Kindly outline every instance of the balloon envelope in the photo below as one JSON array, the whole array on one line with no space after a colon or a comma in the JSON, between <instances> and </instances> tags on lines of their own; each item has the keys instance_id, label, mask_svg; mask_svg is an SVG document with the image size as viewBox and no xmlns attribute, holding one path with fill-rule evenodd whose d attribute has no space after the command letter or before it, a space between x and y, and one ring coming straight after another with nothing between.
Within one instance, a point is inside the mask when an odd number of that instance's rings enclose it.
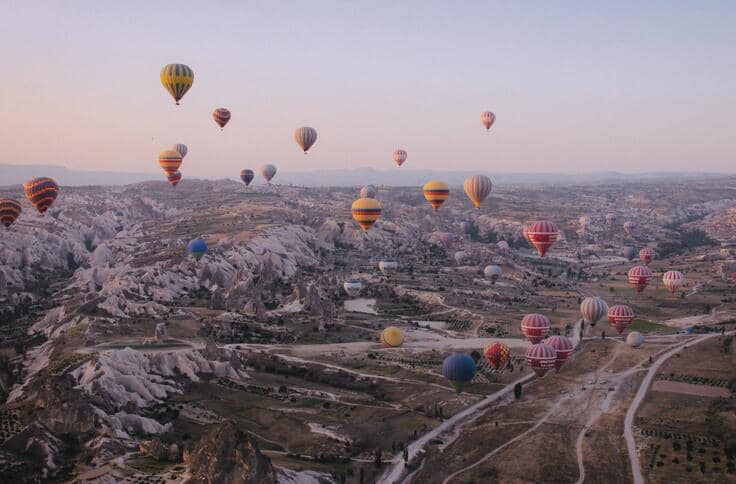
<instances>
[{"instance_id":1,"label":"balloon envelope","mask_svg":"<svg viewBox=\"0 0 736 484\"><path fill-rule=\"evenodd\" d=\"M0 222L7 228L17 219L21 212L21 206L19 202L13 199L4 198L0 198Z\"/></svg>"},{"instance_id":2,"label":"balloon envelope","mask_svg":"<svg viewBox=\"0 0 736 484\"><path fill-rule=\"evenodd\" d=\"M192 69L183 64L168 64L161 69L160 76L161 83L174 99L178 106L181 99L192 86L194 77Z\"/></svg>"},{"instance_id":3,"label":"balloon envelope","mask_svg":"<svg viewBox=\"0 0 736 484\"><path fill-rule=\"evenodd\" d=\"M241 179L246 185L247 186L251 183L254 178L255 174L254 174L253 170L247 169L242 169L240 173L240 177Z\"/></svg>"},{"instance_id":4,"label":"balloon envelope","mask_svg":"<svg viewBox=\"0 0 736 484\"><path fill-rule=\"evenodd\" d=\"M202 238L197 238L190 241L187 246L187 249L192 256L197 260L198 260L205 254L208 249L206 242Z\"/></svg>"},{"instance_id":5,"label":"balloon envelope","mask_svg":"<svg viewBox=\"0 0 736 484\"><path fill-rule=\"evenodd\" d=\"M364 232L367 232L379 218L381 214L381 206L378 201L372 198L359 198L352 203L351 210L353 218L359 225Z\"/></svg>"},{"instance_id":6,"label":"balloon envelope","mask_svg":"<svg viewBox=\"0 0 736 484\"><path fill-rule=\"evenodd\" d=\"M270 183L271 179L275 176L277 170L275 166L272 164L265 164L260 167L260 172L262 177L267 180L266 181Z\"/></svg>"},{"instance_id":7,"label":"balloon envelope","mask_svg":"<svg viewBox=\"0 0 736 484\"><path fill-rule=\"evenodd\" d=\"M382 331L380 339L382 346L387 347L398 347L402 345L404 341L404 334L402 330L394 326L389 326Z\"/></svg>"},{"instance_id":8,"label":"balloon envelope","mask_svg":"<svg viewBox=\"0 0 736 484\"><path fill-rule=\"evenodd\" d=\"M28 200L35 206L37 210L42 216L57 198L59 190L58 186L53 179L47 177L33 178L24 184L24 192Z\"/></svg>"},{"instance_id":9,"label":"balloon envelope","mask_svg":"<svg viewBox=\"0 0 736 484\"><path fill-rule=\"evenodd\" d=\"M294 136L295 140L305 154L317 140L317 132L314 128L308 127L301 127L296 129Z\"/></svg>"},{"instance_id":10,"label":"balloon envelope","mask_svg":"<svg viewBox=\"0 0 736 484\"><path fill-rule=\"evenodd\" d=\"M476 366L475 362L469 355L462 353L454 353L445 358L442 367L443 376L448 380L459 394L467 382L471 381L476 371Z\"/></svg>"},{"instance_id":11,"label":"balloon envelope","mask_svg":"<svg viewBox=\"0 0 736 484\"><path fill-rule=\"evenodd\" d=\"M464 182L464 191L476 208L480 208L480 206L491 192L492 188L492 183L489 177L482 175L474 175L467 178Z\"/></svg>"}]
</instances>

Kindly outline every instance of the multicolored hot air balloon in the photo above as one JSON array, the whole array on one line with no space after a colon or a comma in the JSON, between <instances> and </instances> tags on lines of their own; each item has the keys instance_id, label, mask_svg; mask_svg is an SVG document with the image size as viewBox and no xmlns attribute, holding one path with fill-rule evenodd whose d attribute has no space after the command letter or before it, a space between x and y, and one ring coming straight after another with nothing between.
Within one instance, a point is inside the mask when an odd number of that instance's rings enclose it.
<instances>
[{"instance_id":1,"label":"multicolored hot air balloon","mask_svg":"<svg viewBox=\"0 0 736 484\"><path fill-rule=\"evenodd\" d=\"M180 181L182 177L180 170L173 173L174 174L167 175L167 179L170 184L175 188Z\"/></svg>"},{"instance_id":2,"label":"multicolored hot air balloon","mask_svg":"<svg viewBox=\"0 0 736 484\"><path fill-rule=\"evenodd\" d=\"M639 258L644 264L648 266L653 259L654 259L656 255L654 250L649 248L644 248L639 251Z\"/></svg>"},{"instance_id":3,"label":"multicolored hot air balloon","mask_svg":"<svg viewBox=\"0 0 736 484\"><path fill-rule=\"evenodd\" d=\"M440 244L446 249L450 249L454 243L456 237L450 232L440 232L437 237Z\"/></svg>"},{"instance_id":4,"label":"multicolored hot air balloon","mask_svg":"<svg viewBox=\"0 0 736 484\"><path fill-rule=\"evenodd\" d=\"M183 64L168 64L161 69L160 76L161 82L174 99L178 106L181 99L192 86L194 77L192 69Z\"/></svg>"},{"instance_id":5,"label":"multicolored hot air balloon","mask_svg":"<svg viewBox=\"0 0 736 484\"><path fill-rule=\"evenodd\" d=\"M277 169L273 164L263 164L259 170L262 177L270 184L271 179L275 176Z\"/></svg>"},{"instance_id":6,"label":"multicolored hot air balloon","mask_svg":"<svg viewBox=\"0 0 736 484\"><path fill-rule=\"evenodd\" d=\"M506 251L510 250L510 248L509 243L504 240L502 240L496 243L497 247L502 251Z\"/></svg>"},{"instance_id":7,"label":"multicolored hot air balloon","mask_svg":"<svg viewBox=\"0 0 736 484\"><path fill-rule=\"evenodd\" d=\"M317 132L314 128L308 127L300 127L295 131L294 136L296 142L301 148L305 154L316 141L317 139Z\"/></svg>"},{"instance_id":8,"label":"multicolored hot air balloon","mask_svg":"<svg viewBox=\"0 0 736 484\"><path fill-rule=\"evenodd\" d=\"M629 270L628 275L628 280L629 284L635 288L637 292L642 292L648 284L653 275L650 269L646 266L635 266Z\"/></svg>"},{"instance_id":9,"label":"multicolored hot air balloon","mask_svg":"<svg viewBox=\"0 0 736 484\"><path fill-rule=\"evenodd\" d=\"M449 188L446 183L436 180L431 180L423 185L423 193L425 198L436 212L442 204L449 198Z\"/></svg>"},{"instance_id":10,"label":"multicolored hot air balloon","mask_svg":"<svg viewBox=\"0 0 736 484\"><path fill-rule=\"evenodd\" d=\"M546 375L555 366L557 358L557 351L552 347L543 343L536 343L527 348L525 353L525 357L529 365L532 369L540 378Z\"/></svg>"},{"instance_id":11,"label":"multicolored hot air balloon","mask_svg":"<svg viewBox=\"0 0 736 484\"><path fill-rule=\"evenodd\" d=\"M225 126L231 118L231 114L229 110L225 108L218 108L214 110L212 115L214 120L218 126L223 130Z\"/></svg>"},{"instance_id":12,"label":"multicolored hot air balloon","mask_svg":"<svg viewBox=\"0 0 736 484\"><path fill-rule=\"evenodd\" d=\"M350 278L344 281L343 287L346 293L351 297L355 297L359 295L362 289L363 285L361 280L353 278Z\"/></svg>"},{"instance_id":13,"label":"multicolored hot air balloon","mask_svg":"<svg viewBox=\"0 0 736 484\"><path fill-rule=\"evenodd\" d=\"M533 222L526 227L525 235L526 235L529 241L537 250L540 256L544 257L549 248L554 244L558 237L559 231L555 224L549 221L544 220Z\"/></svg>"},{"instance_id":14,"label":"multicolored hot air balloon","mask_svg":"<svg viewBox=\"0 0 736 484\"><path fill-rule=\"evenodd\" d=\"M493 285L502 275L503 271L501 267L497 265L487 265L484 269L484 274L485 278L490 280Z\"/></svg>"},{"instance_id":15,"label":"multicolored hot air balloon","mask_svg":"<svg viewBox=\"0 0 736 484\"><path fill-rule=\"evenodd\" d=\"M462 263L465 259L467 256L467 252L460 250L462 251L459 251L455 252L454 257L455 260L458 265L462 264Z\"/></svg>"},{"instance_id":16,"label":"multicolored hot air balloon","mask_svg":"<svg viewBox=\"0 0 736 484\"><path fill-rule=\"evenodd\" d=\"M601 297L587 297L581 302L580 309L584 322L592 326L593 326L607 315L608 309L609 309L607 304Z\"/></svg>"},{"instance_id":17,"label":"multicolored hot air balloon","mask_svg":"<svg viewBox=\"0 0 736 484\"><path fill-rule=\"evenodd\" d=\"M403 149L398 148L393 150L393 159L399 167L406 161L407 157L407 152Z\"/></svg>"},{"instance_id":18,"label":"multicolored hot air balloon","mask_svg":"<svg viewBox=\"0 0 736 484\"><path fill-rule=\"evenodd\" d=\"M508 362L510 355L510 350L507 345L501 342L496 341L486 345L483 351L483 356L491 366L498 370L504 367Z\"/></svg>"},{"instance_id":19,"label":"multicolored hot air balloon","mask_svg":"<svg viewBox=\"0 0 736 484\"><path fill-rule=\"evenodd\" d=\"M36 208L42 217L58 196L59 189L57 184L53 179L46 177L38 177L30 180L24 184L24 191L27 198Z\"/></svg>"},{"instance_id":20,"label":"multicolored hot air balloon","mask_svg":"<svg viewBox=\"0 0 736 484\"><path fill-rule=\"evenodd\" d=\"M476 370L476 364L472 357L463 353L454 353L445 358L442 367L443 376L449 381L458 394L460 393L467 382L471 381L475 374Z\"/></svg>"},{"instance_id":21,"label":"multicolored hot air balloon","mask_svg":"<svg viewBox=\"0 0 736 484\"><path fill-rule=\"evenodd\" d=\"M182 163L182 156L176 150L171 149L160 152L158 160L160 166L166 175L172 175L178 171Z\"/></svg>"},{"instance_id":22,"label":"multicolored hot air balloon","mask_svg":"<svg viewBox=\"0 0 736 484\"><path fill-rule=\"evenodd\" d=\"M403 344L405 337L403 331L399 328L394 326L390 326L385 328L382 332L380 337L381 343L383 347L399 347Z\"/></svg>"},{"instance_id":23,"label":"multicolored hot air balloon","mask_svg":"<svg viewBox=\"0 0 736 484\"><path fill-rule=\"evenodd\" d=\"M663 283L667 290L673 295L685 282L685 277L682 272L676 271L667 271L663 276Z\"/></svg>"},{"instance_id":24,"label":"multicolored hot air balloon","mask_svg":"<svg viewBox=\"0 0 736 484\"><path fill-rule=\"evenodd\" d=\"M482 126L488 131L494 123L496 118L495 114L490 111L482 111L480 118Z\"/></svg>"},{"instance_id":25,"label":"multicolored hot air balloon","mask_svg":"<svg viewBox=\"0 0 736 484\"><path fill-rule=\"evenodd\" d=\"M614 226L617 219L616 214L612 212L610 212L605 215L605 219L607 224L610 228Z\"/></svg>"},{"instance_id":26,"label":"multicolored hot air balloon","mask_svg":"<svg viewBox=\"0 0 736 484\"><path fill-rule=\"evenodd\" d=\"M187 246L187 250L192 256L196 260L200 260L203 255L208 251L208 247L205 241L201 238L197 238L190 241Z\"/></svg>"},{"instance_id":27,"label":"multicolored hot air balloon","mask_svg":"<svg viewBox=\"0 0 736 484\"><path fill-rule=\"evenodd\" d=\"M626 246L623 251L623 255L628 261L632 261L636 256L637 255L637 251L634 247Z\"/></svg>"},{"instance_id":28,"label":"multicolored hot air balloon","mask_svg":"<svg viewBox=\"0 0 736 484\"><path fill-rule=\"evenodd\" d=\"M625 221L623 225L624 230L629 236L633 236L633 231L634 233L635 226L634 222L630 221Z\"/></svg>"},{"instance_id":29,"label":"multicolored hot air balloon","mask_svg":"<svg viewBox=\"0 0 736 484\"><path fill-rule=\"evenodd\" d=\"M635 318L634 311L629 306L623 305L616 305L609 308L608 313L608 318L609 322L616 330L618 334L621 334Z\"/></svg>"},{"instance_id":30,"label":"multicolored hot air balloon","mask_svg":"<svg viewBox=\"0 0 736 484\"><path fill-rule=\"evenodd\" d=\"M467 178L464 182L464 190L467 195L475 207L479 209L481 205L491 192L492 188L492 183L489 177L482 175L474 175Z\"/></svg>"},{"instance_id":31,"label":"multicolored hot air balloon","mask_svg":"<svg viewBox=\"0 0 736 484\"><path fill-rule=\"evenodd\" d=\"M365 185L360 191L360 198L376 198L377 193L376 188L372 185Z\"/></svg>"},{"instance_id":32,"label":"multicolored hot air balloon","mask_svg":"<svg viewBox=\"0 0 736 484\"><path fill-rule=\"evenodd\" d=\"M386 259L381 259L378 264L379 269L382 273L387 274L394 272L398 269L398 262L394 260Z\"/></svg>"},{"instance_id":33,"label":"multicolored hot air balloon","mask_svg":"<svg viewBox=\"0 0 736 484\"><path fill-rule=\"evenodd\" d=\"M562 366L569 357L574 351L574 348L571 340L567 337L558 335L548 337L544 340L544 344L550 346L555 350L556 354L555 367L558 372Z\"/></svg>"},{"instance_id":34,"label":"multicolored hot air balloon","mask_svg":"<svg viewBox=\"0 0 736 484\"><path fill-rule=\"evenodd\" d=\"M182 158L182 159L185 158L188 152L188 147L184 144L180 143L176 143L178 144L173 145L172 149L178 152Z\"/></svg>"},{"instance_id":35,"label":"multicolored hot air balloon","mask_svg":"<svg viewBox=\"0 0 736 484\"><path fill-rule=\"evenodd\" d=\"M255 176L253 170L247 169L243 169L240 173L240 177L241 179L245 184L247 187L251 183Z\"/></svg>"},{"instance_id":36,"label":"multicolored hot air balloon","mask_svg":"<svg viewBox=\"0 0 736 484\"><path fill-rule=\"evenodd\" d=\"M381 212L381 206L379 202L372 198L359 198L352 203L351 209L353 218L360 226L364 232L368 232L375 222L379 219Z\"/></svg>"},{"instance_id":37,"label":"multicolored hot air balloon","mask_svg":"<svg viewBox=\"0 0 736 484\"><path fill-rule=\"evenodd\" d=\"M0 221L7 229L16 220L22 211L20 203L14 199L0 198Z\"/></svg>"},{"instance_id":38,"label":"multicolored hot air balloon","mask_svg":"<svg viewBox=\"0 0 736 484\"><path fill-rule=\"evenodd\" d=\"M523 317L521 324L521 332L527 337L531 343L535 344L539 343L548 335L551 325L551 321L545 315L539 314L528 314Z\"/></svg>"}]
</instances>

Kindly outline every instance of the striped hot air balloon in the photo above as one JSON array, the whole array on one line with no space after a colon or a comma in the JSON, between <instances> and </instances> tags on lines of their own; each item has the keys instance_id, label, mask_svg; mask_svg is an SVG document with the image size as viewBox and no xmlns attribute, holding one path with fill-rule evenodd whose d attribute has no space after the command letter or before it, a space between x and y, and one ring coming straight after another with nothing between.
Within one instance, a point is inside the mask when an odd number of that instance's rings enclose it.
<instances>
[{"instance_id":1,"label":"striped hot air balloon","mask_svg":"<svg viewBox=\"0 0 736 484\"><path fill-rule=\"evenodd\" d=\"M192 69L183 64L168 64L161 69L160 76L161 82L174 99L178 106L181 99L192 86L194 77Z\"/></svg>"},{"instance_id":2,"label":"striped hot air balloon","mask_svg":"<svg viewBox=\"0 0 736 484\"><path fill-rule=\"evenodd\" d=\"M247 169L243 169L240 173L240 177L241 179L245 184L247 187L251 183L254 178L255 174L254 174L253 170Z\"/></svg>"},{"instance_id":3,"label":"striped hot air balloon","mask_svg":"<svg viewBox=\"0 0 736 484\"><path fill-rule=\"evenodd\" d=\"M182 157L177 151L169 149L171 150L166 150L160 153L158 158L159 164L162 169L167 176L172 175L178 171L182 163Z\"/></svg>"},{"instance_id":4,"label":"striped hot air balloon","mask_svg":"<svg viewBox=\"0 0 736 484\"><path fill-rule=\"evenodd\" d=\"M505 240L501 240L496 244L500 251L508 251L510 248L509 244Z\"/></svg>"},{"instance_id":5,"label":"striped hot air balloon","mask_svg":"<svg viewBox=\"0 0 736 484\"><path fill-rule=\"evenodd\" d=\"M539 314L528 314L523 317L521 324L521 332L527 337L531 343L536 344L540 342L548 335L551 325L551 321L545 315Z\"/></svg>"},{"instance_id":6,"label":"striped hot air balloon","mask_svg":"<svg viewBox=\"0 0 736 484\"><path fill-rule=\"evenodd\" d=\"M623 225L624 230L629 236L633 236L634 230L635 230L635 226L634 222L630 221L625 221Z\"/></svg>"},{"instance_id":7,"label":"striped hot air balloon","mask_svg":"<svg viewBox=\"0 0 736 484\"><path fill-rule=\"evenodd\" d=\"M485 346L483 353L484 358L486 359L491 366L498 370L504 367L508 362L510 354L510 350L508 346L501 342L495 341Z\"/></svg>"},{"instance_id":8,"label":"striped hot air balloon","mask_svg":"<svg viewBox=\"0 0 736 484\"><path fill-rule=\"evenodd\" d=\"M449 188L447 184L441 181L435 180L431 180L423 185L423 193L425 198L436 211L449 197Z\"/></svg>"},{"instance_id":9,"label":"striped hot air balloon","mask_svg":"<svg viewBox=\"0 0 736 484\"><path fill-rule=\"evenodd\" d=\"M617 219L616 214L612 212L610 212L605 215L605 219L607 224L610 228L614 226Z\"/></svg>"},{"instance_id":10,"label":"striped hot air balloon","mask_svg":"<svg viewBox=\"0 0 736 484\"><path fill-rule=\"evenodd\" d=\"M394 326L390 326L385 328L382 332L380 337L381 343L383 347L399 347L403 344L404 340L404 334L402 330Z\"/></svg>"},{"instance_id":11,"label":"striped hot air balloon","mask_svg":"<svg viewBox=\"0 0 736 484\"><path fill-rule=\"evenodd\" d=\"M33 178L24 184L24 191L27 198L36 208L42 217L58 196L59 189L57 183L52 179L47 177Z\"/></svg>"},{"instance_id":12,"label":"striped hot air balloon","mask_svg":"<svg viewBox=\"0 0 736 484\"><path fill-rule=\"evenodd\" d=\"M403 149L398 148L393 150L393 159L399 167L406 161L407 157L407 152Z\"/></svg>"},{"instance_id":13,"label":"striped hot air balloon","mask_svg":"<svg viewBox=\"0 0 736 484\"><path fill-rule=\"evenodd\" d=\"M263 164L259 170L262 177L270 184L271 179L274 177L277 171L276 167L272 164Z\"/></svg>"},{"instance_id":14,"label":"striped hot air balloon","mask_svg":"<svg viewBox=\"0 0 736 484\"><path fill-rule=\"evenodd\" d=\"M361 189L359 194L361 199L362 198L376 198L377 193L376 188L372 185L366 185Z\"/></svg>"},{"instance_id":15,"label":"striped hot air balloon","mask_svg":"<svg viewBox=\"0 0 736 484\"><path fill-rule=\"evenodd\" d=\"M167 174L167 179L170 184L174 187L178 186L177 185L180 181L182 177L181 172L177 171L175 173L168 175Z\"/></svg>"},{"instance_id":16,"label":"striped hot air balloon","mask_svg":"<svg viewBox=\"0 0 736 484\"><path fill-rule=\"evenodd\" d=\"M544 257L549 248L555 243L559 235L559 231L555 224L549 221L544 220L533 222L526 227L525 235L529 241L537 250L540 256Z\"/></svg>"},{"instance_id":17,"label":"striped hot air balloon","mask_svg":"<svg viewBox=\"0 0 736 484\"><path fill-rule=\"evenodd\" d=\"M672 294L678 290L685 282L685 277L682 272L676 271L667 271L663 276L663 283L667 290Z\"/></svg>"},{"instance_id":18,"label":"striped hot air balloon","mask_svg":"<svg viewBox=\"0 0 736 484\"><path fill-rule=\"evenodd\" d=\"M217 125L222 129L224 129L224 126L229 122L231 118L231 114L229 110L225 108L218 108L214 110L214 111L212 116Z\"/></svg>"},{"instance_id":19,"label":"striped hot air balloon","mask_svg":"<svg viewBox=\"0 0 736 484\"><path fill-rule=\"evenodd\" d=\"M609 308L606 302L601 297L586 297L582 302L580 306L581 313L585 322L591 326L595 326L596 323L606 316Z\"/></svg>"},{"instance_id":20,"label":"striped hot air balloon","mask_svg":"<svg viewBox=\"0 0 736 484\"><path fill-rule=\"evenodd\" d=\"M526 360L534 372L540 377L542 377L555 367L557 356L556 350L552 347L543 343L536 343L527 348L525 355Z\"/></svg>"},{"instance_id":21,"label":"striped hot air balloon","mask_svg":"<svg viewBox=\"0 0 736 484\"><path fill-rule=\"evenodd\" d=\"M496 117L494 113L490 111L482 111L480 118L482 126L488 131L494 123L496 119Z\"/></svg>"},{"instance_id":22,"label":"striped hot air balloon","mask_svg":"<svg viewBox=\"0 0 736 484\"><path fill-rule=\"evenodd\" d=\"M483 202L491 192L492 188L492 183L489 177L482 175L474 175L467 178L464 182L464 190L467 195L478 210Z\"/></svg>"},{"instance_id":23,"label":"striped hot air balloon","mask_svg":"<svg viewBox=\"0 0 736 484\"><path fill-rule=\"evenodd\" d=\"M443 375L451 384L458 394L460 393L467 382L471 381L475 374L476 370L476 365L474 360L469 355L462 353L453 353L443 360L442 371Z\"/></svg>"},{"instance_id":24,"label":"striped hot air balloon","mask_svg":"<svg viewBox=\"0 0 736 484\"><path fill-rule=\"evenodd\" d=\"M379 202L372 198L359 198L353 202L351 209L353 218L360 226L363 231L367 232L379 218L381 213L381 206Z\"/></svg>"},{"instance_id":25,"label":"striped hot air balloon","mask_svg":"<svg viewBox=\"0 0 736 484\"><path fill-rule=\"evenodd\" d=\"M637 292L642 292L648 284L653 275L650 269L646 266L635 266L629 270L628 275L628 280L629 284L635 288Z\"/></svg>"},{"instance_id":26,"label":"striped hot air balloon","mask_svg":"<svg viewBox=\"0 0 736 484\"><path fill-rule=\"evenodd\" d=\"M556 354L555 367L558 372L562 366L569 357L574 351L574 348L572 342L568 337L557 335L548 337L544 340L544 344L550 346L555 350Z\"/></svg>"},{"instance_id":27,"label":"striped hot air balloon","mask_svg":"<svg viewBox=\"0 0 736 484\"><path fill-rule=\"evenodd\" d=\"M653 259L654 259L656 255L654 250L649 248L644 248L639 251L639 258L644 264L648 266Z\"/></svg>"},{"instance_id":28,"label":"striped hot air balloon","mask_svg":"<svg viewBox=\"0 0 736 484\"><path fill-rule=\"evenodd\" d=\"M616 305L609 308L608 313L608 318L609 322L616 330L618 334L622 333L634 319L635 315L633 309L625 305Z\"/></svg>"},{"instance_id":29,"label":"striped hot air balloon","mask_svg":"<svg viewBox=\"0 0 736 484\"><path fill-rule=\"evenodd\" d=\"M188 152L188 149L186 145L181 143L177 143L171 148L176 151L181 155L182 159L185 158Z\"/></svg>"},{"instance_id":30,"label":"striped hot air balloon","mask_svg":"<svg viewBox=\"0 0 736 484\"><path fill-rule=\"evenodd\" d=\"M7 229L16 220L22 211L20 203L14 199L0 198L0 221Z\"/></svg>"},{"instance_id":31,"label":"striped hot air balloon","mask_svg":"<svg viewBox=\"0 0 736 484\"><path fill-rule=\"evenodd\" d=\"M317 139L317 132L314 128L308 127L300 127L295 130L294 136L295 140L305 154L316 141Z\"/></svg>"}]
</instances>

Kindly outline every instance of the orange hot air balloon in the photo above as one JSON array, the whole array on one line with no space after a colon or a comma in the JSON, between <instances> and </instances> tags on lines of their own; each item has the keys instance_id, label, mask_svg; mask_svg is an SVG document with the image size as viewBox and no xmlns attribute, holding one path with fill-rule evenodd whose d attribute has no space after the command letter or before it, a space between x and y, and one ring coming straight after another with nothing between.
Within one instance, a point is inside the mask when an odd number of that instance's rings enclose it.
<instances>
[{"instance_id":1,"label":"orange hot air balloon","mask_svg":"<svg viewBox=\"0 0 736 484\"><path fill-rule=\"evenodd\" d=\"M381 206L379 202L372 198L359 198L353 202L351 209L353 218L360 226L363 231L367 232L379 218L381 213Z\"/></svg>"},{"instance_id":2,"label":"orange hot air balloon","mask_svg":"<svg viewBox=\"0 0 736 484\"><path fill-rule=\"evenodd\" d=\"M24 191L27 198L36 208L42 216L57 198L59 189L57 184L53 179L45 177L41 177L32 179L24 184Z\"/></svg>"},{"instance_id":3,"label":"orange hot air balloon","mask_svg":"<svg viewBox=\"0 0 736 484\"><path fill-rule=\"evenodd\" d=\"M497 341L489 344L484 348L483 355L486 360L497 370L505 366L509 359L510 351L509 347L505 344Z\"/></svg>"},{"instance_id":4,"label":"orange hot air balloon","mask_svg":"<svg viewBox=\"0 0 736 484\"><path fill-rule=\"evenodd\" d=\"M447 184L441 181L435 180L431 180L423 185L423 193L425 198L436 211L449 197L449 188Z\"/></svg>"},{"instance_id":5,"label":"orange hot air balloon","mask_svg":"<svg viewBox=\"0 0 736 484\"><path fill-rule=\"evenodd\" d=\"M527 239L537 250L540 256L544 257L548 249L554 244L558 237L559 231L554 223L544 220L546 221L535 221L528 225L525 230L525 235Z\"/></svg>"},{"instance_id":6,"label":"orange hot air balloon","mask_svg":"<svg viewBox=\"0 0 736 484\"><path fill-rule=\"evenodd\" d=\"M161 167L167 176L172 175L178 171L180 166L182 162L182 156L175 150L165 150L159 154L159 163Z\"/></svg>"},{"instance_id":7,"label":"orange hot air balloon","mask_svg":"<svg viewBox=\"0 0 736 484\"><path fill-rule=\"evenodd\" d=\"M464 190L476 208L480 209L480 206L491 192L492 188L492 183L489 177L482 175L475 175L467 178L464 182Z\"/></svg>"}]
</instances>

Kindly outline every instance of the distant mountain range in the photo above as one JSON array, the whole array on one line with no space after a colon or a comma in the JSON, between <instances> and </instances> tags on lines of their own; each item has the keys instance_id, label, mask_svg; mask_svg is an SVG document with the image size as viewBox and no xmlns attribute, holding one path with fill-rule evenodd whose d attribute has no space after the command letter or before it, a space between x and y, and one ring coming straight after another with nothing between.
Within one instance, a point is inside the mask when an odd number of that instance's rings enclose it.
<instances>
[{"instance_id":1,"label":"distant mountain range","mask_svg":"<svg viewBox=\"0 0 736 484\"><path fill-rule=\"evenodd\" d=\"M306 172L278 172L273 183L303 186L358 186L368 184L391 186L418 186L433 178L441 179L451 185L460 185L467 176L484 172L475 171L453 171L400 169L378 170L367 167L361 168L333 170L318 170ZM56 165L18 165L0 164L0 186L17 185L37 176L48 176L53 178L62 186L108 185L120 185L131 184L149 180L160 180L164 177L151 173L145 173L71 170L65 167ZM528 184L592 184L631 181L719 178L725 174L709 173L654 172L650 173L623 173L607 171L605 172L573 173L507 173L485 172L497 184L505 185ZM257 177L254 183L264 183L261 178ZM211 180L223 177L203 177Z\"/></svg>"}]
</instances>

